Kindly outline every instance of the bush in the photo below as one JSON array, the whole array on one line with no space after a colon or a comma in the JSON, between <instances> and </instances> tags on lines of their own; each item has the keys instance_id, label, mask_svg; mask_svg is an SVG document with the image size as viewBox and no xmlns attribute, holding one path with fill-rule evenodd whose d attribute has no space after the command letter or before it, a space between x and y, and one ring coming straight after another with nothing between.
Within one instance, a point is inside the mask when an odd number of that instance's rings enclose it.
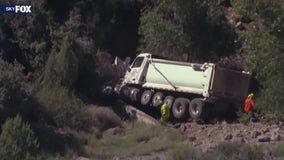
<instances>
[{"instance_id":1,"label":"bush","mask_svg":"<svg viewBox=\"0 0 284 160\"><path fill-rule=\"evenodd\" d=\"M186 146L181 146L177 148L176 148L168 154L168 158L166 159L171 160L194 160L201 159L201 153L197 150L190 146L184 145Z\"/></svg>"},{"instance_id":2,"label":"bush","mask_svg":"<svg viewBox=\"0 0 284 160\"><path fill-rule=\"evenodd\" d=\"M1 114L0 118L1 123L5 121L5 119L9 117L13 117L20 113L23 119L31 121L38 121L43 118L40 113L42 113L40 106L33 94L33 87L28 81L28 77L22 73L23 67L19 63L15 62L10 64L0 59L0 114Z\"/></svg>"},{"instance_id":3,"label":"bush","mask_svg":"<svg viewBox=\"0 0 284 160\"><path fill-rule=\"evenodd\" d=\"M260 160L264 159L264 153L263 153L261 148L256 146L252 146L242 143L222 143L217 146L210 151L206 153L206 155L202 158L207 159L212 159L214 157L213 159L219 160Z\"/></svg>"},{"instance_id":4,"label":"bush","mask_svg":"<svg viewBox=\"0 0 284 160\"><path fill-rule=\"evenodd\" d=\"M30 160L34 158L39 147L39 145L33 131L28 123L23 122L21 117L18 115L14 118L8 118L2 127L2 132L0 136L0 155L1 159L8 160Z\"/></svg>"},{"instance_id":5,"label":"bush","mask_svg":"<svg viewBox=\"0 0 284 160\"><path fill-rule=\"evenodd\" d=\"M74 41L74 35L70 32L66 32L66 34L60 42L54 42L56 45L53 46L53 51L48 58L45 69L43 80L43 84L47 85L48 86L63 86L71 88L75 83L78 77L79 63L80 58L78 52L80 51L76 50L77 45Z\"/></svg>"},{"instance_id":6,"label":"bush","mask_svg":"<svg viewBox=\"0 0 284 160\"><path fill-rule=\"evenodd\" d=\"M165 150L173 148L178 146L180 136L179 133L174 130L170 129L165 130L159 126L154 126L137 121L134 121L129 123L125 123L125 126L121 134L115 134L111 131L107 131L103 133L103 136L98 138L97 136L93 134L89 137L88 142L88 146L86 146L86 151L88 155L92 156L92 155L96 156L113 157L118 157L124 159L131 159L130 155L131 156L142 155L150 154L154 152L167 151Z\"/></svg>"},{"instance_id":7,"label":"bush","mask_svg":"<svg viewBox=\"0 0 284 160\"><path fill-rule=\"evenodd\" d=\"M47 110L51 115L54 121L58 127L69 127L73 129L80 129L87 130L90 128L91 124L90 116L86 107L81 100L76 97L73 93L62 87L54 88L49 88L45 87L39 91L38 96L40 100L46 108Z\"/></svg>"},{"instance_id":8,"label":"bush","mask_svg":"<svg viewBox=\"0 0 284 160\"><path fill-rule=\"evenodd\" d=\"M248 123L250 120L252 116L250 115L252 114L241 112L243 111L238 111L237 114L238 118L236 119L241 123Z\"/></svg>"}]
</instances>

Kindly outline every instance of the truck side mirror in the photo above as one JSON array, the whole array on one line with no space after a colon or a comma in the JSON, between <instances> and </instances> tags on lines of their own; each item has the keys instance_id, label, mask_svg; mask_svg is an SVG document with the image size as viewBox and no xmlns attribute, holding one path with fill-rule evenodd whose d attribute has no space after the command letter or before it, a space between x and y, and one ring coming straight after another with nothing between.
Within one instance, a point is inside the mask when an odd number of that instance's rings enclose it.
<instances>
[{"instance_id":1,"label":"truck side mirror","mask_svg":"<svg viewBox=\"0 0 284 160\"><path fill-rule=\"evenodd\" d=\"M126 57L123 63L125 64L123 65L129 65L131 60L131 58L130 57Z\"/></svg>"}]
</instances>

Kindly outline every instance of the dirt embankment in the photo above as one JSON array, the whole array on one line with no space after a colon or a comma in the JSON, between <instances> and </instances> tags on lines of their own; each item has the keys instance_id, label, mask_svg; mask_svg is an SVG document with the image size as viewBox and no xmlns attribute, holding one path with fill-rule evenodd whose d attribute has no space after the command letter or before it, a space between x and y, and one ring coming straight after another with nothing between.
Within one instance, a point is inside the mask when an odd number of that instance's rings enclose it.
<instances>
[{"instance_id":1,"label":"dirt embankment","mask_svg":"<svg viewBox=\"0 0 284 160\"><path fill-rule=\"evenodd\" d=\"M284 122L279 121L274 123L256 122L250 122L246 124L240 123L229 123L225 121L219 121L215 124L199 124L195 122L178 123L174 124L169 124L165 129L172 129L176 130L180 133L182 138L180 143L190 144L195 147L205 152L216 146L221 143L227 143L234 142L248 144L256 145L271 144L275 144L280 142L284 140ZM126 112L129 114L130 118L136 119L152 125L160 125L159 121L154 118L135 108L129 105L124 106ZM139 155L132 157L127 158L129 159L164 159L167 151L163 151L159 152L154 152L150 154L146 155Z\"/></svg>"},{"instance_id":2,"label":"dirt embankment","mask_svg":"<svg viewBox=\"0 0 284 160\"><path fill-rule=\"evenodd\" d=\"M284 140L284 122L267 123L263 122L250 122L246 124L240 123L229 123L224 120L223 121L219 121L215 124L198 124L194 122L171 124L169 126L179 131L183 138L183 142L190 143L194 146L204 151L214 147L221 143L230 142L235 142L251 144L257 144L255 145L263 144L276 143ZM150 124L159 125L158 121L148 115L144 113L145 114L139 114L139 116L136 116L137 119L145 122ZM128 110L132 110L130 111L137 110L133 107L127 106ZM138 111L134 113L142 113L144 112ZM132 116L135 117L135 115Z\"/></svg>"},{"instance_id":3,"label":"dirt embankment","mask_svg":"<svg viewBox=\"0 0 284 160\"><path fill-rule=\"evenodd\" d=\"M189 123L179 124L175 126L180 132L183 136L185 142L190 142L194 146L199 148L204 151L205 151L221 143L228 142L235 142L251 144L259 144L276 143L284 139L284 123L280 122L276 124L266 124L258 122L251 122L247 124L235 123L230 124L225 121L223 121L216 124L204 124L200 125L195 123Z\"/></svg>"}]
</instances>

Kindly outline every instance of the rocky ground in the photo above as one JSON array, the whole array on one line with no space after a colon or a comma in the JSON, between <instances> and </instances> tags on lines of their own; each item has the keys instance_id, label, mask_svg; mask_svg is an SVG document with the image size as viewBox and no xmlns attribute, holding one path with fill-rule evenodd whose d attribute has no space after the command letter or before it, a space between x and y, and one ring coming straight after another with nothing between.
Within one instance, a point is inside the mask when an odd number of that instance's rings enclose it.
<instances>
[{"instance_id":1,"label":"rocky ground","mask_svg":"<svg viewBox=\"0 0 284 160\"><path fill-rule=\"evenodd\" d=\"M234 142L259 145L280 143L280 141L284 140L284 123L272 124L265 124L258 122L251 122L247 124L235 123L230 124L224 121L213 124L198 124L193 122L191 123L186 123L176 124L170 127L180 130L179 131L183 136L182 143L189 143L196 147L202 151L205 152L221 143L228 142ZM145 155L141 155L127 158L124 160L162 160L166 159L167 151L161 151ZM123 159L117 158L117 160L121 160Z\"/></svg>"},{"instance_id":2,"label":"rocky ground","mask_svg":"<svg viewBox=\"0 0 284 160\"><path fill-rule=\"evenodd\" d=\"M213 147L220 143L225 142L238 142L252 144L276 143L284 139L284 123L280 122L276 124L266 124L259 122L252 122L245 124L238 123L234 123L230 124L225 121L221 121L216 124L202 124L202 125L194 123L176 124L174 127L178 129L183 136L185 141L189 141L192 145L199 148L203 151L205 151L212 147Z\"/></svg>"},{"instance_id":3,"label":"rocky ground","mask_svg":"<svg viewBox=\"0 0 284 160\"><path fill-rule=\"evenodd\" d=\"M255 145L274 144L284 140L284 122L269 122L263 121L257 122L239 123L235 122L233 123L229 123L225 120L221 120L214 124L199 124L195 122L179 123L173 124L169 124L168 127L179 131L183 138L182 142L185 143L190 143L190 144L204 152L216 146L221 143L233 142L249 144ZM150 153L152 154L132 157L128 158L128 160L146 160L144 159L153 160L159 160L165 159L165 154L163 150L162 152ZM156 120L146 115L144 116L140 113L138 119L146 122L153 121L151 124L158 124L158 122L155 123ZM136 109L128 105L128 110Z\"/></svg>"},{"instance_id":4,"label":"rocky ground","mask_svg":"<svg viewBox=\"0 0 284 160\"><path fill-rule=\"evenodd\" d=\"M280 122L249 122L245 124L236 122L230 123L224 120L221 120L214 124L199 124L195 122L178 123L174 124L170 124L165 128L171 129L178 130L182 137L182 143L188 143L204 152L205 152L221 143L228 142L236 142L240 143L260 145L267 144L273 144L278 143L284 140L284 122L278 121ZM133 117L137 118L137 120L143 121L152 125L160 125L159 121L129 105L125 105L125 110ZM165 156L168 151L160 151L145 155L141 155L127 158L127 160L161 160L166 158ZM81 157L77 159L83 160L87 160ZM117 159L121 160L121 158L113 158Z\"/></svg>"},{"instance_id":5,"label":"rocky ground","mask_svg":"<svg viewBox=\"0 0 284 160\"><path fill-rule=\"evenodd\" d=\"M221 120L214 124L199 124L195 122L179 123L173 124L169 124L168 127L176 129L182 134L185 142L190 142L194 146L200 148L203 152L215 146L220 143L225 142L237 142L253 144L276 143L284 139L284 122L270 122L262 121L258 122L238 123L237 122L229 123L225 120ZM131 116L150 124L159 125L159 122L155 119L131 106L127 105L125 110L130 113L134 113L136 114Z\"/></svg>"}]
</instances>

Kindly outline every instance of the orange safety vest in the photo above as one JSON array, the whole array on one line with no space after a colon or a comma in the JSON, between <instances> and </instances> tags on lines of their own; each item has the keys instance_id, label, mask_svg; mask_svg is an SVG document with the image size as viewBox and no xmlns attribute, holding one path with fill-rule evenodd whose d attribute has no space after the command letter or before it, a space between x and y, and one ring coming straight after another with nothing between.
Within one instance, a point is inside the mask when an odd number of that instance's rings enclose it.
<instances>
[{"instance_id":1,"label":"orange safety vest","mask_svg":"<svg viewBox=\"0 0 284 160\"><path fill-rule=\"evenodd\" d=\"M254 101L250 98L246 98L244 105L244 111L247 113L252 110L252 109L254 106Z\"/></svg>"}]
</instances>

